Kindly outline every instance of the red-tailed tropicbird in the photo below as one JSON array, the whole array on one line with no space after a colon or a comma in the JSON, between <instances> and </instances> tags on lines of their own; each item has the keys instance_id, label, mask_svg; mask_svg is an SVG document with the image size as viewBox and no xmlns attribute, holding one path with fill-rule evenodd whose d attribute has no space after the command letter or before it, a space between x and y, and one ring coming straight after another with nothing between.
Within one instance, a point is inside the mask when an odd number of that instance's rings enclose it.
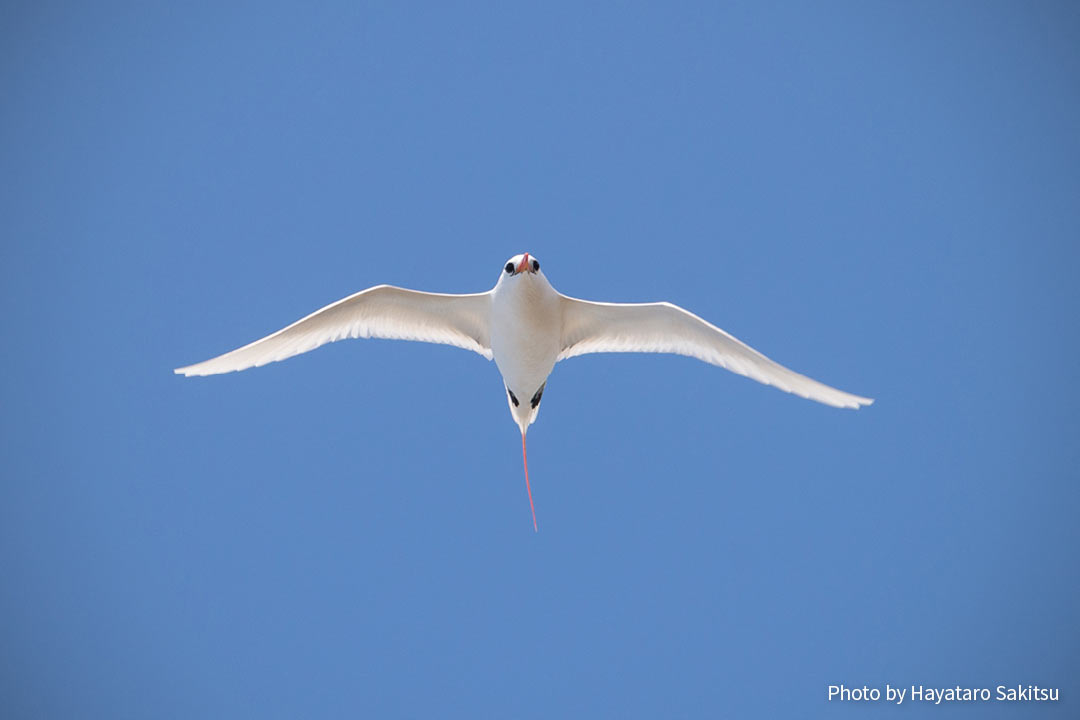
<instances>
[{"instance_id":1,"label":"red-tailed tropicbird","mask_svg":"<svg viewBox=\"0 0 1080 720\"><path fill-rule=\"evenodd\" d=\"M591 302L562 295L551 286L535 257L527 253L513 256L503 267L494 289L484 293L459 295L430 293L382 285L363 290L329 305L264 338L204 362L176 369L175 373L194 377L242 370L285 359L344 338L387 338L447 344L473 351L496 363L503 379L511 414L521 431L526 483L535 530L537 525L528 477L525 437L529 426L535 421L547 379L557 361L588 353L617 352L663 352L693 357L791 393L835 407L856 409L874 400L843 392L783 367L722 330L678 306L666 302L633 304Z\"/></svg>"}]
</instances>

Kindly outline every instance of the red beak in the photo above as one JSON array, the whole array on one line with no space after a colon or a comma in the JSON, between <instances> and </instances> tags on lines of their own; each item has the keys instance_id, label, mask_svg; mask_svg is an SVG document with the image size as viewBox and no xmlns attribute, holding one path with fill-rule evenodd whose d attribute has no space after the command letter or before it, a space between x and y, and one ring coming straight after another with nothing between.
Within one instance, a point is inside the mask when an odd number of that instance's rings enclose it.
<instances>
[{"instance_id":1,"label":"red beak","mask_svg":"<svg viewBox=\"0 0 1080 720\"><path fill-rule=\"evenodd\" d=\"M515 271L519 273L529 270L529 254L526 252L523 257L523 259Z\"/></svg>"}]
</instances>

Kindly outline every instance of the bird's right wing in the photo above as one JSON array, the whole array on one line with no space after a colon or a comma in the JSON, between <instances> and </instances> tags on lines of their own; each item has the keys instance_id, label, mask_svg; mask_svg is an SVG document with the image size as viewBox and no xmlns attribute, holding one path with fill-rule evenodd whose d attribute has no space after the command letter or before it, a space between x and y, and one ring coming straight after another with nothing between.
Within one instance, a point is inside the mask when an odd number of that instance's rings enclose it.
<instances>
[{"instance_id":1,"label":"bird's right wing","mask_svg":"<svg viewBox=\"0 0 1080 720\"><path fill-rule=\"evenodd\" d=\"M455 295L420 292L387 285L381 285L361 291L325 307L273 334L210 360L176 369L175 373L187 376L226 373L285 359L344 338L379 338L408 340L447 344L476 352L490 360L492 356L489 337L490 293Z\"/></svg>"},{"instance_id":2,"label":"bird's right wing","mask_svg":"<svg viewBox=\"0 0 1080 720\"><path fill-rule=\"evenodd\" d=\"M871 404L874 400L843 392L795 372L773 361L719 328L678 306L668 303L623 304L591 302L562 296L563 322L562 348L558 360L589 353L614 352L639 352L672 353L693 357L805 398L836 407L853 408Z\"/></svg>"}]
</instances>

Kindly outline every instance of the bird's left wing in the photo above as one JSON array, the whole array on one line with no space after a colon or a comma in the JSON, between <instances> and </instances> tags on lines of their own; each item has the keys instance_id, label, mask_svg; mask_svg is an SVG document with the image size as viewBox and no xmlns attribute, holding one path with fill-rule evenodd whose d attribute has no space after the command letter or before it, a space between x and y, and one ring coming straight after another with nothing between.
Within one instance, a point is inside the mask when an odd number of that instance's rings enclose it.
<instances>
[{"instance_id":1,"label":"bird's left wing","mask_svg":"<svg viewBox=\"0 0 1080 720\"><path fill-rule=\"evenodd\" d=\"M641 352L672 353L693 357L805 398L836 407L853 408L871 404L874 400L843 392L795 372L773 361L722 330L680 307L669 303L622 304L592 302L561 296L563 319L562 347L558 360L589 353L616 352Z\"/></svg>"},{"instance_id":2,"label":"bird's left wing","mask_svg":"<svg viewBox=\"0 0 1080 720\"><path fill-rule=\"evenodd\" d=\"M282 360L344 338L377 338L410 340L446 344L474 351L491 360L489 321L490 293L455 295L422 292L384 285L361 291L325 307L275 333L240 348L204 362L176 369L175 373L187 376L217 374L240 370Z\"/></svg>"}]
</instances>

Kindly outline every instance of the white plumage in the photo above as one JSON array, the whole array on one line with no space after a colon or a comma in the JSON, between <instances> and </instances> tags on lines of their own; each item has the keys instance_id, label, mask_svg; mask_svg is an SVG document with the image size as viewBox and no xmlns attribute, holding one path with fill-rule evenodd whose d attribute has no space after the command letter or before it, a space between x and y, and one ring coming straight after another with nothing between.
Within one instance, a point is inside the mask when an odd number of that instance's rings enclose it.
<instances>
[{"instance_id":1,"label":"white plumage","mask_svg":"<svg viewBox=\"0 0 1080 720\"><path fill-rule=\"evenodd\" d=\"M187 376L204 376L242 370L286 359L314 349L324 344L347 338L382 338L421 341L451 345L477 352L490 360L492 356L489 340L490 293L467 295L447 295L409 290L386 285L380 285L361 291L329 305L266 337L212 359L193 365L176 369L175 373Z\"/></svg>"},{"instance_id":2,"label":"white plumage","mask_svg":"<svg viewBox=\"0 0 1080 720\"><path fill-rule=\"evenodd\" d=\"M858 408L874 400L840 391L782 366L690 312L670 303L623 304L594 302L567 297L555 291L541 271L538 260L527 253L513 257L505 264L495 288L485 293L458 295L429 293L382 285L364 290L325 307L271 335L207 361L174 370L186 376L220 374L279 361L341 339L374 337L442 343L473 351L495 361L503 377L511 413L524 438L528 427L536 418L546 380L556 362L587 353L624 352L660 352L693 357L791 393L835 407Z\"/></svg>"}]
</instances>

